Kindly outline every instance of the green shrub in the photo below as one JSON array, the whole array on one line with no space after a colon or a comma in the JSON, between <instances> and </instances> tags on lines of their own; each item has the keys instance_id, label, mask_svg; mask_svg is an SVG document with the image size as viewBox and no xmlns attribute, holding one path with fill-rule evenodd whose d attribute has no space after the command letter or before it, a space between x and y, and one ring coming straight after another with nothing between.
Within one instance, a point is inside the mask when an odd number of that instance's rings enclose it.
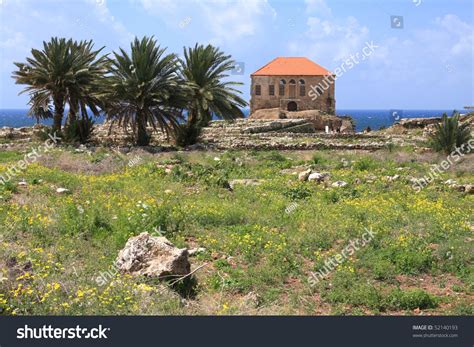
<instances>
[{"instance_id":1,"label":"green shrub","mask_svg":"<svg viewBox=\"0 0 474 347\"><path fill-rule=\"evenodd\" d=\"M364 157L359 160L355 162L353 166L355 170L362 171L366 171L370 170L375 169L377 165L375 161L371 158L369 157Z\"/></svg>"},{"instance_id":2,"label":"green shrub","mask_svg":"<svg viewBox=\"0 0 474 347\"><path fill-rule=\"evenodd\" d=\"M460 115L455 111L450 118L445 114L443 114L441 123L435 125L435 132L430 137L430 146L437 151L442 151L448 154L465 144L471 139L471 135L468 123L461 124L459 119Z\"/></svg>"},{"instance_id":3,"label":"green shrub","mask_svg":"<svg viewBox=\"0 0 474 347\"><path fill-rule=\"evenodd\" d=\"M314 153L312 157L312 163L313 163L317 165L323 165L327 163L327 158L320 153Z\"/></svg>"},{"instance_id":4,"label":"green shrub","mask_svg":"<svg viewBox=\"0 0 474 347\"><path fill-rule=\"evenodd\" d=\"M293 201L295 200L299 200L304 199L310 196L311 195L311 191L306 185L302 184L298 184L298 185L288 188L284 193L284 195Z\"/></svg>"},{"instance_id":5,"label":"green shrub","mask_svg":"<svg viewBox=\"0 0 474 347\"><path fill-rule=\"evenodd\" d=\"M81 143L83 144L88 142L93 133L94 121L89 117L84 118L72 121L65 129L64 135L64 139L66 142L77 143Z\"/></svg>"},{"instance_id":6,"label":"green shrub","mask_svg":"<svg viewBox=\"0 0 474 347\"><path fill-rule=\"evenodd\" d=\"M436 308L438 305L438 299L434 296L420 289L415 289L404 291L400 289L393 289L389 294L387 298L387 306L392 309L403 309L412 310L417 308L422 309Z\"/></svg>"}]
</instances>

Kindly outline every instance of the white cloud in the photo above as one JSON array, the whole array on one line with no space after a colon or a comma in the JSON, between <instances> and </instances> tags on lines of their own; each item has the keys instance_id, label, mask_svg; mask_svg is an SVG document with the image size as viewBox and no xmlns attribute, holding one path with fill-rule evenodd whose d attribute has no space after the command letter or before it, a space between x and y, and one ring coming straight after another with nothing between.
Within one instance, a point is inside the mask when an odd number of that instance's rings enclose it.
<instances>
[{"instance_id":1,"label":"white cloud","mask_svg":"<svg viewBox=\"0 0 474 347\"><path fill-rule=\"evenodd\" d=\"M267 0L218 0L208 1L190 0L181 2L165 0L140 0L143 7L151 13L163 19L168 26L175 27L179 27L183 21L189 18L191 23L197 27L202 32L209 31L210 37L209 41L218 44L225 42L235 42L246 37L254 35L259 32L264 28L264 23L274 19L276 15L275 11L269 4Z\"/></svg>"},{"instance_id":2,"label":"white cloud","mask_svg":"<svg viewBox=\"0 0 474 347\"><path fill-rule=\"evenodd\" d=\"M122 44L128 45L129 43L134 37L126 28L120 21L116 20L114 16L110 12L106 0L86 0L93 8L93 12L97 19L105 25L112 29L118 36L121 43Z\"/></svg>"},{"instance_id":3,"label":"white cloud","mask_svg":"<svg viewBox=\"0 0 474 347\"><path fill-rule=\"evenodd\" d=\"M290 51L297 55L304 55L319 61L335 63L347 58L350 55L360 50L369 39L369 29L358 22L356 18L352 17L348 17L344 21L340 21L333 18L327 19L322 19L318 17L309 17L307 20L307 29L304 39L291 43L289 47Z\"/></svg>"},{"instance_id":4,"label":"white cloud","mask_svg":"<svg viewBox=\"0 0 474 347\"><path fill-rule=\"evenodd\" d=\"M415 31L413 35L408 39L402 40L398 37L388 37L382 44L384 49L376 53L373 58L373 63L380 63L395 69L403 65L412 64L412 72L418 67L448 64L468 67L472 67L474 39L474 26L461 20L458 16L448 14L440 18L429 24L430 28Z\"/></svg>"},{"instance_id":5,"label":"white cloud","mask_svg":"<svg viewBox=\"0 0 474 347\"><path fill-rule=\"evenodd\" d=\"M325 0L305 0L306 8L306 12L313 15L318 15L324 17L328 17L332 15L332 12L328 5L326 4Z\"/></svg>"},{"instance_id":6,"label":"white cloud","mask_svg":"<svg viewBox=\"0 0 474 347\"><path fill-rule=\"evenodd\" d=\"M26 57L31 55L31 48L42 48L43 41L47 41L53 36L79 39L93 39L97 48L107 45L107 49L116 49L120 45L128 45L132 36L123 25L110 13L105 0L94 0L68 1L66 6L59 5L57 1L45 0L41 1L41 6L38 6L38 1L27 0L19 1L8 0L3 2L0 14L0 85L5 86L0 96L0 104L3 105L11 99L21 100L26 106L27 97L23 95L17 98L16 94L21 90L23 86L15 85L10 73L15 69L13 62L25 61Z\"/></svg>"}]
</instances>

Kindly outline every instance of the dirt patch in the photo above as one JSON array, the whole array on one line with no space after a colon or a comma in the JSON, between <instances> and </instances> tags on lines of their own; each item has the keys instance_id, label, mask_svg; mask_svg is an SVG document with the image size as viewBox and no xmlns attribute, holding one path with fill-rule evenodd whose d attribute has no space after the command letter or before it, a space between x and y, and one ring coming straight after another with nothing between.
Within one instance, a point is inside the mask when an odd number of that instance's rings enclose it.
<instances>
[{"instance_id":1,"label":"dirt patch","mask_svg":"<svg viewBox=\"0 0 474 347\"><path fill-rule=\"evenodd\" d=\"M118 158L111 154L99 160L95 160L88 158L88 154L74 154L67 152L63 152L56 156L44 156L40 158L38 162L44 166L53 169L59 169L66 172L75 173L95 175L107 173L112 173L117 171L124 167L125 163Z\"/></svg>"},{"instance_id":2,"label":"dirt patch","mask_svg":"<svg viewBox=\"0 0 474 347\"><path fill-rule=\"evenodd\" d=\"M399 275L394 278L399 282L400 288L404 290L418 288L423 290L433 295L440 296L458 296L462 294L453 291L453 286L463 286L462 282L456 277L450 274L446 274L441 277L435 277L427 275L410 276L404 275Z\"/></svg>"}]
</instances>

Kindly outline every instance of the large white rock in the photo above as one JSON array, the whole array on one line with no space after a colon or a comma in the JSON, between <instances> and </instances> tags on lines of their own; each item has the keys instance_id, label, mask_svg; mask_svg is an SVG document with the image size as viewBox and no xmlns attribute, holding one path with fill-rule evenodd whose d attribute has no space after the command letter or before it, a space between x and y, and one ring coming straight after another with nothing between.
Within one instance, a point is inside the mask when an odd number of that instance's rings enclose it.
<instances>
[{"instance_id":1,"label":"large white rock","mask_svg":"<svg viewBox=\"0 0 474 347\"><path fill-rule=\"evenodd\" d=\"M134 275L138 275L156 278L166 278L173 279L173 275L180 276L186 275L190 273L191 266L188 259L188 250L175 247L171 242L164 237L160 237L152 236L146 232L129 239L124 248L120 251L116 260L116 266L120 271Z\"/></svg>"},{"instance_id":2,"label":"large white rock","mask_svg":"<svg viewBox=\"0 0 474 347\"><path fill-rule=\"evenodd\" d=\"M312 181L321 182L325 180L330 175L327 173L312 172L308 177L308 181Z\"/></svg>"}]
</instances>

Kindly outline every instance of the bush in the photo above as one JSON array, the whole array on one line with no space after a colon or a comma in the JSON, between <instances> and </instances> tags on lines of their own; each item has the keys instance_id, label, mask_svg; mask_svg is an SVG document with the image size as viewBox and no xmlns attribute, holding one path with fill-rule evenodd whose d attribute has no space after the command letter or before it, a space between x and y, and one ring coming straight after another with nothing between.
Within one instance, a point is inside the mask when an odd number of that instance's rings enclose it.
<instances>
[{"instance_id":1,"label":"bush","mask_svg":"<svg viewBox=\"0 0 474 347\"><path fill-rule=\"evenodd\" d=\"M449 117L445 114L443 114L441 123L435 125L435 132L430 137L430 146L437 151L443 151L448 154L467 143L471 139L471 135L468 123L461 124L459 119L460 115L456 112L453 112L453 116Z\"/></svg>"},{"instance_id":2,"label":"bush","mask_svg":"<svg viewBox=\"0 0 474 347\"><path fill-rule=\"evenodd\" d=\"M87 143L92 135L93 131L94 121L89 117L84 118L72 121L65 129L64 138L66 142L79 143Z\"/></svg>"},{"instance_id":3,"label":"bush","mask_svg":"<svg viewBox=\"0 0 474 347\"><path fill-rule=\"evenodd\" d=\"M182 124L177 129L174 134L174 141L177 146L184 147L197 143L199 137L201 133L202 128L200 126L193 124Z\"/></svg>"},{"instance_id":4,"label":"bush","mask_svg":"<svg viewBox=\"0 0 474 347\"><path fill-rule=\"evenodd\" d=\"M376 168L376 164L374 160L372 158L368 157L362 157L361 159L355 162L354 166L353 166L355 170L362 171L367 171Z\"/></svg>"},{"instance_id":5,"label":"bush","mask_svg":"<svg viewBox=\"0 0 474 347\"><path fill-rule=\"evenodd\" d=\"M291 200L293 201L298 200L304 199L310 196L311 194L311 190L306 187L307 186L303 184L299 184L294 186L287 189L283 194Z\"/></svg>"},{"instance_id":6,"label":"bush","mask_svg":"<svg viewBox=\"0 0 474 347\"><path fill-rule=\"evenodd\" d=\"M319 153L315 153L312 157L312 162L317 165L323 165L327 163L327 158Z\"/></svg>"},{"instance_id":7,"label":"bush","mask_svg":"<svg viewBox=\"0 0 474 347\"><path fill-rule=\"evenodd\" d=\"M424 291L420 289L415 289L404 291L397 289L393 289L389 294L387 298L387 306L392 309L403 309L412 310L417 308L422 309L436 308L438 306L438 302L437 298Z\"/></svg>"}]
</instances>

